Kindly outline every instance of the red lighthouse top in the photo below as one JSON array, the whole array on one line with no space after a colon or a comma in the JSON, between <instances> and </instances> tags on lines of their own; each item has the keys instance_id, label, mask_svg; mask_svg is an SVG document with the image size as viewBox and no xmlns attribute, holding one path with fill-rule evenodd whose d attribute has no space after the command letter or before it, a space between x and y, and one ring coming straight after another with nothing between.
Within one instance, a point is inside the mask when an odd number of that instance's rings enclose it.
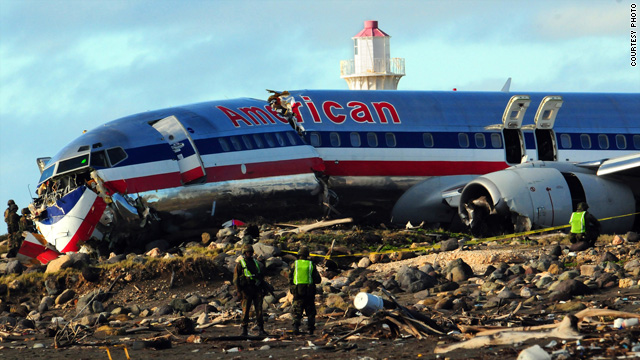
<instances>
[{"instance_id":1,"label":"red lighthouse top","mask_svg":"<svg viewBox=\"0 0 640 360\"><path fill-rule=\"evenodd\" d=\"M365 28L362 30L356 35L353 37L379 37L390 36L378 28L378 21L370 20L364 22Z\"/></svg>"}]
</instances>

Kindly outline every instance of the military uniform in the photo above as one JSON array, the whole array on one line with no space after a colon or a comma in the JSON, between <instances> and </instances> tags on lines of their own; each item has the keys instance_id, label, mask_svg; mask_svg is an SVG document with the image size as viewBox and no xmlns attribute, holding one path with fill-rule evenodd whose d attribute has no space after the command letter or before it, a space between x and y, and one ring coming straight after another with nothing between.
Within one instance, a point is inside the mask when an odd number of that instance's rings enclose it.
<instances>
[{"instance_id":1,"label":"military uniform","mask_svg":"<svg viewBox=\"0 0 640 360\"><path fill-rule=\"evenodd\" d=\"M595 244L600 232L600 224L596 218L587 211L588 207L586 203L582 202L577 205L577 211L572 213L569 223L571 227L570 234L570 242L573 244L577 244L584 242L586 247L591 247Z\"/></svg>"},{"instance_id":2,"label":"military uniform","mask_svg":"<svg viewBox=\"0 0 640 360\"><path fill-rule=\"evenodd\" d=\"M264 275L257 260L253 256L253 247L247 244L243 248L243 256L236 265L234 272L234 283L239 295L242 299L242 308L243 312L242 323L242 335L248 336L248 326L251 306L253 305L255 312L257 324L261 335L265 335L263 313L262 307L264 295L264 291L261 286L264 279Z\"/></svg>"},{"instance_id":3,"label":"military uniform","mask_svg":"<svg viewBox=\"0 0 640 360\"><path fill-rule=\"evenodd\" d=\"M294 297L292 310L294 334L299 334L299 329L302 319L303 313L306 313L308 320L308 329L311 335L315 330L315 321L316 309L315 304L316 286L321 280L320 276L316 268L310 260L308 260L309 252L306 247L302 247L298 254L300 259L295 261L292 265L289 275L290 290Z\"/></svg>"},{"instance_id":4,"label":"military uniform","mask_svg":"<svg viewBox=\"0 0 640 360\"><path fill-rule=\"evenodd\" d=\"M36 232L36 229L33 221L27 217L30 213L28 209L24 208L22 211L22 217L20 217L19 224L19 229L20 233L25 232L23 231L32 232Z\"/></svg>"},{"instance_id":5,"label":"military uniform","mask_svg":"<svg viewBox=\"0 0 640 360\"><path fill-rule=\"evenodd\" d=\"M15 257L19 249L21 244L22 238L19 225L20 218L17 212L18 208L16 204L11 200L8 201L8 207L5 211L5 221L7 224L7 229L9 236L9 250L6 257Z\"/></svg>"}]
</instances>

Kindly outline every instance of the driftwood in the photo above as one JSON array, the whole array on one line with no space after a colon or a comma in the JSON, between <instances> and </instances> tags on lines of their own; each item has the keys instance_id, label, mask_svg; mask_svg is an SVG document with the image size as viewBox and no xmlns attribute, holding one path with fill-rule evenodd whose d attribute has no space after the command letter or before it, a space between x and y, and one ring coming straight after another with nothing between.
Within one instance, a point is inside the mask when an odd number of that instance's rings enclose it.
<instances>
[{"instance_id":1,"label":"driftwood","mask_svg":"<svg viewBox=\"0 0 640 360\"><path fill-rule=\"evenodd\" d=\"M583 337L577 332L577 325L578 319L572 315L568 315L558 324L552 324L555 328L550 331L539 331L535 332L517 331L503 331L495 334L483 336L478 336L472 339L462 342L443 347L436 347L433 353L444 353L459 349L474 349L491 345L508 345L523 342L531 339L548 338L571 339L579 339Z\"/></svg>"},{"instance_id":2,"label":"driftwood","mask_svg":"<svg viewBox=\"0 0 640 360\"><path fill-rule=\"evenodd\" d=\"M353 222L353 218L342 218L344 219L339 219L327 221L323 221L312 224L299 226L296 225L287 225L297 227L295 229L283 230L277 233L279 235L289 232L298 233L303 233L320 228L327 227L339 224L348 223ZM282 225L286 225L288 224L280 224Z\"/></svg>"},{"instance_id":3,"label":"driftwood","mask_svg":"<svg viewBox=\"0 0 640 360\"><path fill-rule=\"evenodd\" d=\"M477 333L476 336L483 336L490 335L506 331L533 331L557 328L562 323L555 323L553 324L548 324L535 326L517 327L480 326L467 326L461 325L459 327L463 333ZM573 315L581 322L585 318L599 316L619 317L630 318L640 318L640 314L636 313L625 312L607 309L585 309L578 312Z\"/></svg>"}]
</instances>

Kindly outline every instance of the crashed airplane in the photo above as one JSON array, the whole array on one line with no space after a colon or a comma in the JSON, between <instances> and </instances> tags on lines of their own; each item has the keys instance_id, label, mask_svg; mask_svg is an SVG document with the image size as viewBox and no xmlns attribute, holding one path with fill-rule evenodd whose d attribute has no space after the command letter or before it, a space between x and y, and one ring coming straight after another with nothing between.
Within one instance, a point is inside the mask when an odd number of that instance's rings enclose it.
<instances>
[{"instance_id":1,"label":"crashed airplane","mask_svg":"<svg viewBox=\"0 0 640 360\"><path fill-rule=\"evenodd\" d=\"M29 206L41 236L59 252L76 252L89 239L114 244L121 240L143 238L154 231L172 231L204 224L212 226L233 218L311 216L343 212L366 214L372 211L397 223L463 224L477 232L488 233L565 225L578 202L587 201L594 216L602 218L635 213L639 207L640 123L640 94L512 94L499 92L339 91L303 90L273 94L268 101L245 98L200 103L141 113L115 120L85 133L50 158L37 159L42 172L35 201ZM603 232L626 231L634 226L634 215L603 222ZM35 250L23 252L35 257Z\"/></svg>"}]
</instances>

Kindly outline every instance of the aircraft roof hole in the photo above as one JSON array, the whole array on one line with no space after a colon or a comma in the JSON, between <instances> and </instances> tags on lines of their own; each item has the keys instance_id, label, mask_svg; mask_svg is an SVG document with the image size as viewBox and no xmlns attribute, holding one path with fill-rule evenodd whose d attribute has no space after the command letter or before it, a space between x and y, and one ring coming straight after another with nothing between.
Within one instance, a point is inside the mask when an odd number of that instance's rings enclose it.
<instances>
[{"instance_id":1,"label":"aircraft roof hole","mask_svg":"<svg viewBox=\"0 0 640 360\"><path fill-rule=\"evenodd\" d=\"M94 143L92 146L93 149L102 147L102 143L98 142L99 143Z\"/></svg>"}]
</instances>

